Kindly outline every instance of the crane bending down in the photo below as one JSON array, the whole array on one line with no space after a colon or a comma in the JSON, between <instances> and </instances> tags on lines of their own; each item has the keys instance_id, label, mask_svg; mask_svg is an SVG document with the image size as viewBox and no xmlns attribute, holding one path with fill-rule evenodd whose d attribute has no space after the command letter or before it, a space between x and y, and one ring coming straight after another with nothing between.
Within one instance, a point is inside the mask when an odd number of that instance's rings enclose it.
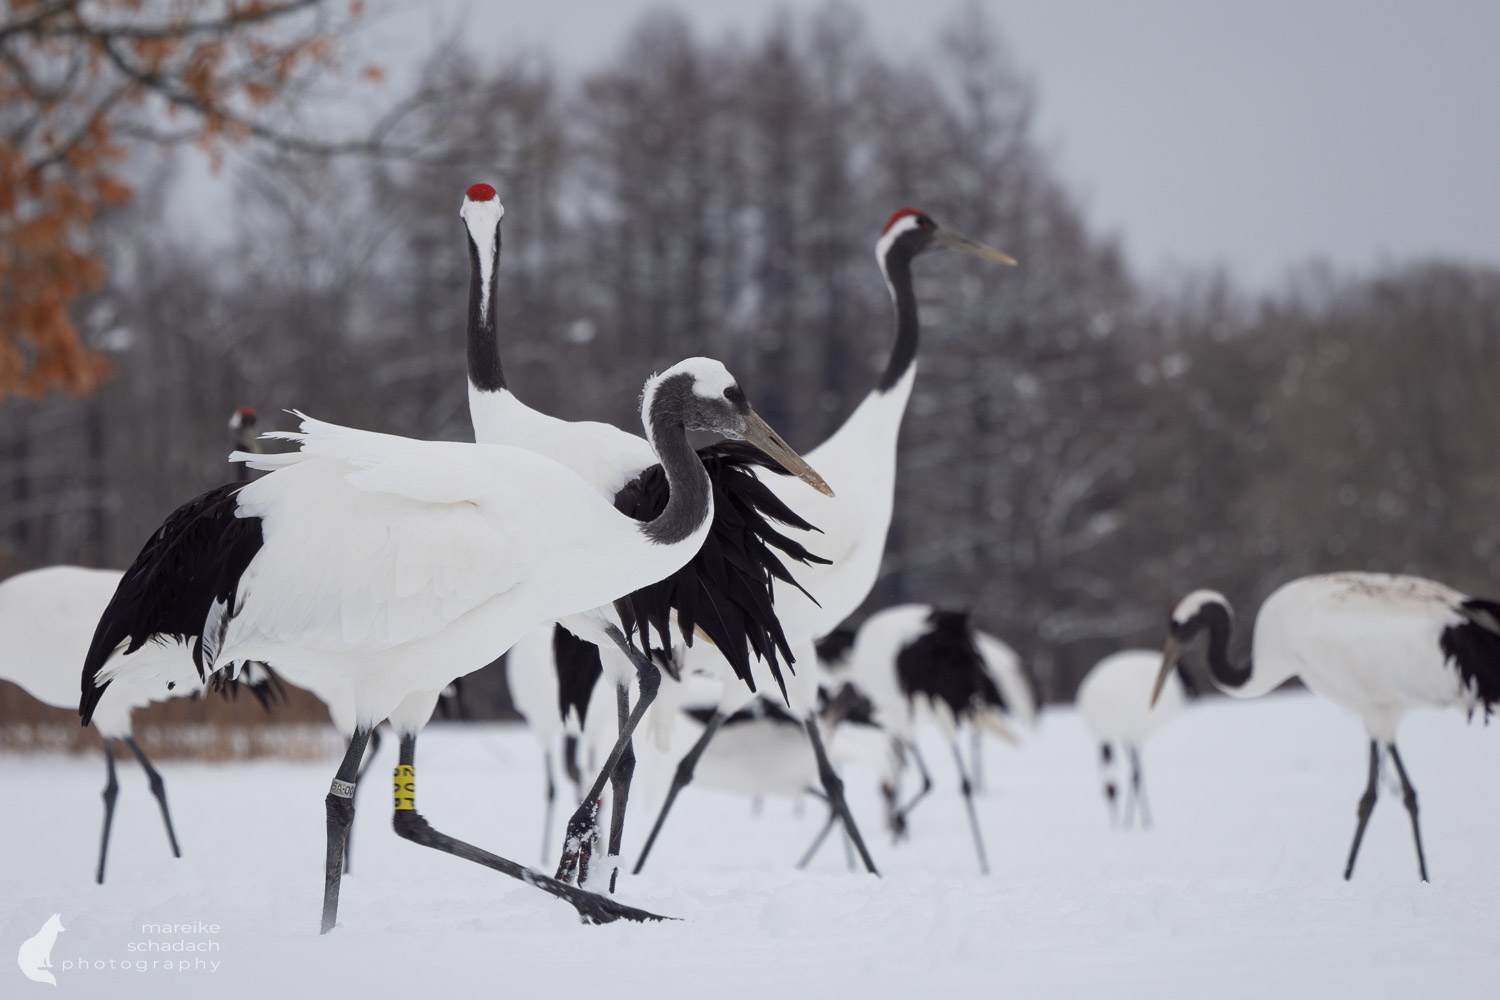
<instances>
[{"instance_id":1,"label":"crane bending down","mask_svg":"<svg viewBox=\"0 0 1500 1000\"><path fill-rule=\"evenodd\" d=\"M834 434L807 455L834 487L836 498L820 497L768 476L765 484L803 519L824 532L816 540L794 527L787 534L831 561L798 571L798 580L817 601L791 590L778 597L776 611L798 661L815 662L814 642L835 630L866 600L878 577L893 510L899 428L916 378L919 320L911 269L915 258L936 248L955 251L992 262L1016 264L1010 256L936 223L923 211L905 207L892 213L876 243L876 257L895 309L895 337L888 363L876 385ZM725 720L748 702L753 695L727 685L717 711L692 749L683 758L634 871L640 871L679 791L691 780L694 764ZM786 689L790 708L802 717L814 747L818 749L815 671L798 671ZM840 815L870 873L876 869L844 805ZM683 668L693 670L711 652L689 650ZM825 788L837 788L835 776L825 779ZM842 793L831 799L837 809L843 804Z\"/></svg>"},{"instance_id":2,"label":"crane bending down","mask_svg":"<svg viewBox=\"0 0 1500 1000\"><path fill-rule=\"evenodd\" d=\"M1185 645L1201 633L1207 633L1207 662L1215 685L1231 695L1255 698L1296 675L1312 691L1359 715L1369 737L1369 774L1344 875L1350 879L1362 838L1375 803L1381 745L1385 746L1399 778L1412 828L1421 879L1427 881L1416 795L1396 746L1397 729L1404 712L1417 707L1454 707L1488 716L1500 702L1500 602L1468 596L1442 584L1413 576L1349 572L1298 578L1275 590L1262 605L1254 625L1250 663L1233 665L1227 655L1233 619L1230 603L1217 591L1199 590L1185 596L1171 611L1168 637L1152 700L1157 700Z\"/></svg>"},{"instance_id":3,"label":"crane bending down","mask_svg":"<svg viewBox=\"0 0 1500 1000\"><path fill-rule=\"evenodd\" d=\"M183 506L154 534L125 576L100 621L84 665L81 714L86 722L111 684L131 676L131 654L152 638L167 636L191 643L194 659L205 676L241 660L262 660L323 699L350 746L328 793L323 932L333 927L357 770L371 729L387 717L401 739L394 827L406 839L480 863L566 900L587 920L650 919L655 916L571 886L435 831L415 809L414 744L440 693L452 680L488 664L536 623L590 610L679 568L702 544L713 511L712 484L686 437L690 428L745 438L821 488L827 485L754 414L733 376L719 362L694 357L646 381L641 417L671 485L671 498L661 516L644 523L620 514L572 471L531 451L501 446L422 441L362 431L303 418L296 452L236 457L271 473L242 487L213 490Z\"/></svg>"},{"instance_id":4,"label":"crane bending down","mask_svg":"<svg viewBox=\"0 0 1500 1000\"><path fill-rule=\"evenodd\" d=\"M75 708L80 697L76 670L86 654L93 625L107 606L122 576L121 571L60 565L25 572L0 581L0 630L7 647L0 678L13 682L39 701L60 708ZM133 737L132 710L156 702L193 695L205 688L187 651L176 644L152 644L138 650L131 680L111 690L101 702L92 720L102 739L107 768L107 782L103 792L104 812L95 882L103 884L118 785L115 764L115 741L122 741L140 763L160 810L174 858L181 856L166 797L164 780ZM267 709L280 694L280 685L274 675L257 664L242 679ZM239 684L215 684L216 689L232 695Z\"/></svg>"},{"instance_id":5,"label":"crane bending down","mask_svg":"<svg viewBox=\"0 0 1500 1000\"><path fill-rule=\"evenodd\" d=\"M956 738L961 727L972 726L1017 743L1016 724L1030 724L1035 704L1013 651L998 640L974 629L967 612L948 611L921 604L891 606L871 616L857 632L850 658L852 684L874 704L876 722L883 726L892 739L892 771L882 783L889 827L896 838L904 835L912 808L932 790L932 780L917 748L917 721L923 715L936 721L952 751L982 873L989 873L984 845L972 799L973 787ZM922 787L904 807L897 800L899 770L909 755L922 778Z\"/></svg>"},{"instance_id":6,"label":"crane bending down","mask_svg":"<svg viewBox=\"0 0 1500 1000\"><path fill-rule=\"evenodd\" d=\"M1182 707L1186 694L1195 692L1193 681L1182 665L1166 681L1159 699L1152 705L1144 695L1151 690L1162 663L1161 652L1152 650L1120 650L1100 660L1081 681L1075 697L1076 706L1099 749L1103 789L1112 827L1119 822L1118 789L1114 775L1117 756L1125 755L1130 770L1122 825L1128 829L1138 811L1143 829L1151 826L1140 759L1143 744L1150 735Z\"/></svg>"},{"instance_id":7,"label":"crane bending down","mask_svg":"<svg viewBox=\"0 0 1500 1000\"><path fill-rule=\"evenodd\" d=\"M611 648L613 634L638 642L672 674L676 671L674 651L696 646L726 686L754 693L758 672L762 682L787 687L777 654L789 664L793 654L773 606L776 580L788 585L781 594L795 593L797 584L781 559L820 562L809 550L813 525L797 515L750 470L755 467L780 480L758 452L734 442L709 445L697 451L713 485L714 517L702 547L684 568L605 607L561 622L574 635L600 647L602 669L615 686L618 740L569 822L556 878L586 882L595 841L598 804L607 780L614 791L607 854L612 863L620 852L627 798L634 767L633 721L652 701L661 684L657 668L646 656ZM510 389L501 364L496 299L504 209L492 185L480 183L468 187L460 209L471 262L468 325L469 404L477 441L521 447L546 455L573 470L618 509L645 521L657 516L669 500L668 482L647 440L605 423L560 420L523 404ZM790 538L772 522L803 531L808 547ZM632 678L637 681L641 696L633 712L627 696ZM836 777L824 785L832 800L843 805ZM529 651L547 642L541 635L523 641ZM611 865L610 888L619 869ZM793 492L813 492L798 483ZM545 680L523 680L523 684L546 684ZM654 651L653 631L661 648Z\"/></svg>"}]
</instances>

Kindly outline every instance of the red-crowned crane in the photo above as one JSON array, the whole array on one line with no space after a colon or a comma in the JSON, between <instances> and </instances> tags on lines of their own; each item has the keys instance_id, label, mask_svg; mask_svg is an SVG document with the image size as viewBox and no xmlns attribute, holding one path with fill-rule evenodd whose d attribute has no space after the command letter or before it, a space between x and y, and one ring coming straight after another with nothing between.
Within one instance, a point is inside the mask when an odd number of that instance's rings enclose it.
<instances>
[{"instance_id":1,"label":"red-crowned crane","mask_svg":"<svg viewBox=\"0 0 1500 1000\"><path fill-rule=\"evenodd\" d=\"M798 660L813 661L813 642L833 631L863 603L877 580L893 509L899 430L915 380L919 330L917 302L912 283L911 265L918 256L935 249L953 250L995 263L1016 264L1010 256L935 223L925 212L905 207L891 214L876 244L876 256L895 308L895 339L888 362L876 385L835 433L808 454L835 490L831 498L786 488L792 485L767 476L765 484L797 514L823 531L817 536L789 529L788 534L831 562L798 569L797 579L811 597L789 589L777 597L776 612ZM677 793L691 780L694 764L723 721L747 702L748 693L726 685L719 709L694 747L683 758L635 870L640 871ZM785 689L791 709L806 721L808 731L816 740L815 710L817 685L814 671L797 671ZM853 819L843 806L840 817L852 835L869 872L875 867L853 829ZM694 670L712 651L693 649L685 654L685 669Z\"/></svg>"},{"instance_id":2,"label":"red-crowned crane","mask_svg":"<svg viewBox=\"0 0 1500 1000\"><path fill-rule=\"evenodd\" d=\"M653 630L660 639L669 672L673 670L670 650L694 644L714 650L707 659L727 686L754 691L757 672L769 671L772 683L783 684L778 654L790 661L791 650L773 609L774 581L796 585L777 552L803 562L816 558L771 523L811 530L749 470L766 467L760 456L738 444L717 444L698 450L712 482L717 514L703 547L681 571L592 613L561 623L577 636L601 647L601 664L615 687L619 737L613 750L570 821L556 877L583 883L588 876L599 799L607 780L613 788L608 858L618 857L634 757L631 740L635 724L655 697L661 680L651 661L625 647L615 656L611 635L638 641L651 653ZM666 480L646 440L604 423L564 421L524 405L508 387L500 359L496 297L504 209L491 185L480 183L468 187L460 210L470 250L471 276L468 318L469 407L478 442L520 446L548 456L574 471L622 511L641 519L655 517L667 500ZM628 687L634 677L642 693L633 712L628 703ZM841 802L841 790L830 786L830 797ZM618 869L611 866L610 886Z\"/></svg>"},{"instance_id":3,"label":"red-crowned crane","mask_svg":"<svg viewBox=\"0 0 1500 1000\"><path fill-rule=\"evenodd\" d=\"M1130 771L1122 826L1129 827L1138 808L1143 829L1152 825L1144 790L1140 753L1146 739L1183 705L1186 692L1192 692L1192 680L1181 667L1167 680L1156 703L1150 705L1148 696L1163 662L1160 650L1121 650L1100 660L1081 681L1074 701L1099 751L1103 790L1112 825L1117 824L1119 790L1115 777L1118 756L1126 757Z\"/></svg>"},{"instance_id":4,"label":"red-crowned crane","mask_svg":"<svg viewBox=\"0 0 1500 1000\"><path fill-rule=\"evenodd\" d=\"M923 719L935 722L952 750L982 872L989 871L972 798L972 784L957 741L959 729L972 726L1015 743L1017 727L1032 722L1035 702L1015 655L1006 644L975 629L967 612L947 611L923 603L892 606L871 616L858 630L850 656L849 681L873 703L875 721L884 727L892 740L892 769L882 783L889 827L896 838L905 834L911 809L932 790L931 777L917 747L917 725ZM908 755L921 775L922 787L904 807L898 803L899 776Z\"/></svg>"},{"instance_id":5,"label":"red-crowned crane","mask_svg":"<svg viewBox=\"0 0 1500 1000\"><path fill-rule=\"evenodd\" d=\"M121 571L60 565L18 574L0 582L0 633L10 650L0 666L0 678L14 682L38 701L60 708L76 708L80 694L76 669L86 653L92 630L121 580ZM94 725L102 737L107 766L107 781L103 794L105 808L95 882L103 882L115 802L118 794L114 750L117 739L126 745L147 774L152 794L158 801L174 857L181 856L166 800L164 781L133 737L132 711L149 703L198 694L204 687L186 649L154 644L135 653L140 658L136 681L114 689L95 712ZM266 708L282 693L276 676L257 663L241 678ZM253 444L255 409L243 405L232 414L228 425L236 448ZM239 684L217 685L222 694L236 695Z\"/></svg>"},{"instance_id":6,"label":"red-crowned crane","mask_svg":"<svg viewBox=\"0 0 1500 1000\"><path fill-rule=\"evenodd\" d=\"M1382 743L1396 769L1411 822L1421 880L1428 880L1418 821L1417 797L1395 744L1400 718L1410 709L1456 707L1470 714L1480 709L1487 718L1500 702L1500 602L1470 597L1442 584L1414 576L1345 572L1296 579L1278 588L1263 602L1253 627L1251 662L1234 665L1227 656L1234 615L1227 600L1219 592L1197 590L1176 603L1169 619L1169 632L1152 701L1160 694L1185 645L1202 632L1207 634L1207 662L1214 684L1231 695L1255 698L1295 675L1312 691L1357 714L1370 739L1368 782L1358 806L1358 821L1344 874L1349 880L1374 803Z\"/></svg>"},{"instance_id":7,"label":"red-crowned crane","mask_svg":"<svg viewBox=\"0 0 1500 1000\"><path fill-rule=\"evenodd\" d=\"M504 446L424 441L351 429L303 417L295 452L234 456L270 473L244 486L215 489L179 508L146 543L100 620L84 664L81 714L86 722L112 684L132 679L132 653L156 637L191 642L194 659L205 676L238 661L261 660L323 699L350 744L326 798L327 842L322 930L334 927L357 769L372 728L386 718L401 738L394 828L406 839L485 865L566 900L587 920L649 919L652 915L555 880L434 830L415 809L414 736L430 716L438 695L453 679L485 666L539 622L587 612L679 569L704 542L713 513L712 483L687 438L690 429L743 438L819 488L828 487L751 409L737 382L720 362L693 357L646 381L641 420L670 482L670 499L660 516L645 522L623 515L571 470L532 451Z\"/></svg>"},{"instance_id":8,"label":"red-crowned crane","mask_svg":"<svg viewBox=\"0 0 1500 1000\"><path fill-rule=\"evenodd\" d=\"M79 698L78 667L87 652L92 629L109 602L122 576L121 571L61 565L24 572L0 581L0 637L8 648L0 667L0 678L16 684L37 700L58 708L76 708ZM118 787L115 764L115 741L124 742L146 773L153 796L157 799L174 858L181 855L166 799L164 780L133 737L132 710L152 703L195 694L205 689L189 653L178 645L151 644L134 653L131 679L108 691L91 720L101 736L107 767L107 782L103 792L104 814L95 880L102 885ZM267 708L280 692L275 676L258 666L241 678ZM233 694L237 683L221 688Z\"/></svg>"}]
</instances>

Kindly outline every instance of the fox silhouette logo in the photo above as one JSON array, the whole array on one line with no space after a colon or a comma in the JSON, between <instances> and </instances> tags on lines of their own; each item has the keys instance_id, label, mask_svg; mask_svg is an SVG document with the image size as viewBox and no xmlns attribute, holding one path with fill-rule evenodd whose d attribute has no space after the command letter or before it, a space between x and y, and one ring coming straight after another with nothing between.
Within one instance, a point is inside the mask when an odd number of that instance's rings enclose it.
<instances>
[{"instance_id":1,"label":"fox silhouette logo","mask_svg":"<svg viewBox=\"0 0 1500 1000\"><path fill-rule=\"evenodd\" d=\"M44 924L38 933L22 943L18 953L18 966L25 976L32 981L56 985L56 980L52 973L46 970L52 969L51 954L58 934L66 929L61 924L60 914L54 913Z\"/></svg>"}]
</instances>

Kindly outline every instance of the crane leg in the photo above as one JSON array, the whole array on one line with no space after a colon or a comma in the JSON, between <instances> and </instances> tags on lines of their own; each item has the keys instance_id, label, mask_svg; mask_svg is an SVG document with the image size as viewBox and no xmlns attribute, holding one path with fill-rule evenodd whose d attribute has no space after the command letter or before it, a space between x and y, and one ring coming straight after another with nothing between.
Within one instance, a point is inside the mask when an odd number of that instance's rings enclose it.
<instances>
[{"instance_id":1,"label":"crane leg","mask_svg":"<svg viewBox=\"0 0 1500 1000\"><path fill-rule=\"evenodd\" d=\"M1376 790L1379 768L1379 752L1377 743L1373 739L1370 743L1370 754L1369 775L1367 787L1359 802L1358 811L1358 822L1344 875L1346 881L1351 878L1359 847L1376 800Z\"/></svg>"},{"instance_id":2,"label":"crane leg","mask_svg":"<svg viewBox=\"0 0 1500 1000\"><path fill-rule=\"evenodd\" d=\"M540 889L572 905L585 922L599 924L625 919L640 921L664 919L657 915L620 904L613 900L562 882L435 830L415 808L415 734L402 736L399 761L395 776L396 798L393 825L398 835L412 842L477 863Z\"/></svg>"},{"instance_id":3,"label":"crane leg","mask_svg":"<svg viewBox=\"0 0 1500 1000\"><path fill-rule=\"evenodd\" d=\"M551 825L556 794L550 750L543 750L543 761L545 781L545 802L542 853L543 864L547 860L551 838Z\"/></svg>"},{"instance_id":4,"label":"crane leg","mask_svg":"<svg viewBox=\"0 0 1500 1000\"><path fill-rule=\"evenodd\" d=\"M355 787L351 801L351 808L356 805L358 787L379 751L381 743L381 736L378 729L371 729L370 734L370 740L360 768L355 779ZM349 874L352 870L352 824L345 834L344 874Z\"/></svg>"},{"instance_id":5,"label":"crane leg","mask_svg":"<svg viewBox=\"0 0 1500 1000\"><path fill-rule=\"evenodd\" d=\"M897 809L892 823L893 843L907 835L908 831L907 822L909 814L917 804L931 792L933 785L930 775L919 752L914 743L906 746L917 767L922 780L922 787L905 806Z\"/></svg>"},{"instance_id":6,"label":"crane leg","mask_svg":"<svg viewBox=\"0 0 1500 1000\"><path fill-rule=\"evenodd\" d=\"M1103 777L1103 789L1109 813L1111 829L1117 828L1119 824L1119 813L1117 801L1117 787L1111 770L1112 758L1112 748L1108 742L1101 742L1100 747L1100 770Z\"/></svg>"},{"instance_id":7,"label":"crane leg","mask_svg":"<svg viewBox=\"0 0 1500 1000\"><path fill-rule=\"evenodd\" d=\"M152 794L158 801L174 857L181 857L180 851L167 804L163 780L132 736L126 736L125 741L147 775Z\"/></svg>"},{"instance_id":8,"label":"crane leg","mask_svg":"<svg viewBox=\"0 0 1500 1000\"><path fill-rule=\"evenodd\" d=\"M671 808L682 788L691 782L696 765L727 717L721 712L716 710L709 720L699 738L679 762L671 785L632 874L640 873Z\"/></svg>"},{"instance_id":9,"label":"crane leg","mask_svg":"<svg viewBox=\"0 0 1500 1000\"><path fill-rule=\"evenodd\" d=\"M107 766L107 783L103 791L103 796L105 808L96 878L96 884L103 884L107 850L112 824L113 813L118 791L114 754L114 739L104 738L103 743Z\"/></svg>"},{"instance_id":10,"label":"crane leg","mask_svg":"<svg viewBox=\"0 0 1500 1000\"><path fill-rule=\"evenodd\" d=\"M1138 806L1142 830L1150 829L1151 825L1150 813L1144 789L1143 774L1139 757L1139 749L1135 746L1130 746L1129 751L1131 771L1132 795Z\"/></svg>"},{"instance_id":11,"label":"crane leg","mask_svg":"<svg viewBox=\"0 0 1500 1000\"><path fill-rule=\"evenodd\" d=\"M1418 810L1416 793L1409 780L1394 742L1387 745L1401 782L1404 804L1410 816L1418 859L1420 876L1423 883L1428 880L1418 821Z\"/></svg>"},{"instance_id":12,"label":"crane leg","mask_svg":"<svg viewBox=\"0 0 1500 1000\"><path fill-rule=\"evenodd\" d=\"M643 715L658 693L661 681L659 669L614 627L606 628L610 636L636 667L639 696L625 727L599 773L570 820L565 835L564 847L555 878L561 884L573 879L580 883L586 881L594 843L597 836L596 825L600 797L604 786L612 774Z\"/></svg>"},{"instance_id":13,"label":"crane leg","mask_svg":"<svg viewBox=\"0 0 1500 1000\"><path fill-rule=\"evenodd\" d=\"M370 734L369 729L357 729L351 738L345 755L337 771L329 792L325 798L326 827L325 886L321 928L321 933L327 934L336 924L339 895L345 860L345 844L354 814L354 790L358 780L359 768Z\"/></svg>"},{"instance_id":14,"label":"crane leg","mask_svg":"<svg viewBox=\"0 0 1500 1000\"><path fill-rule=\"evenodd\" d=\"M617 714L619 731L624 742L624 748L611 775L611 822L607 856L612 865L609 886L609 892L614 893L619 865L613 861L620 856L624 822L631 783L636 764L636 759L630 734L626 732L629 721L630 710L628 685L620 685L617 689Z\"/></svg>"},{"instance_id":15,"label":"crane leg","mask_svg":"<svg viewBox=\"0 0 1500 1000\"><path fill-rule=\"evenodd\" d=\"M879 873L863 841L843 793L843 783L832 766L823 744L816 715L810 713L803 722L816 759L819 775L831 807L842 821L845 830L855 847L868 872L878 877Z\"/></svg>"},{"instance_id":16,"label":"crane leg","mask_svg":"<svg viewBox=\"0 0 1500 1000\"><path fill-rule=\"evenodd\" d=\"M981 795L985 794L985 783L983 773L984 758L982 734L979 729L975 728L971 730L971 775L975 792Z\"/></svg>"},{"instance_id":17,"label":"crane leg","mask_svg":"<svg viewBox=\"0 0 1500 1000\"><path fill-rule=\"evenodd\" d=\"M960 786L975 843L981 874L987 875L989 872L983 840L973 802L972 787L969 776L966 772L961 751L956 741L951 746L961 782Z\"/></svg>"},{"instance_id":18,"label":"crane leg","mask_svg":"<svg viewBox=\"0 0 1500 1000\"><path fill-rule=\"evenodd\" d=\"M798 862L796 866L799 870L805 869L807 865L811 862L839 819L837 812L830 807L828 819L820 830L812 843Z\"/></svg>"}]
</instances>

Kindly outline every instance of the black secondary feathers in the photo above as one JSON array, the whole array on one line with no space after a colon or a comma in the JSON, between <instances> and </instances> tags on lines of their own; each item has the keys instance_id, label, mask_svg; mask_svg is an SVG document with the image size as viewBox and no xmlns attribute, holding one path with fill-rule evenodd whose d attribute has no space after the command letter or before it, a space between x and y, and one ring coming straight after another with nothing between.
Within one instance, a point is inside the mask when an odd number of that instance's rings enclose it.
<instances>
[{"instance_id":1,"label":"black secondary feathers","mask_svg":"<svg viewBox=\"0 0 1500 1000\"><path fill-rule=\"evenodd\" d=\"M80 714L86 725L105 687L95 685L95 677L112 654L125 643L124 653L134 652L149 640L193 641L192 654L201 678L204 672L204 645L207 640L212 655L237 607L237 589L240 576L263 544L260 518L236 518L236 493L244 484L226 484L193 499L172 513L146 544L122 578L95 631L82 671ZM223 613L215 614L216 632L205 639L205 624L216 607Z\"/></svg>"},{"instance_id":2,"label":"black secondary feathers","mask_svg":"<svg viewBox=\"0 0 1500 1000\"><path fill-rule=\"evenodd\" d=\"M1500 702L1500 602L1470 597L1459 604L1456 610L1465 617L1465 622L1447 627L1442 634L1440 642L1445 655L1456 667L1465 688L1473 692L1482 704L1486 721Z\"/></svg>"},{"instance_id":3,"label":"black secondary feathers","mask_svg":"<svg viewBox=\"0 0 1500 1000\"><path fill-rule=\"evenodd\" d=\"M794 658L773 609L774 581L799 587L777 552L805 564L828 563L773 527L772 521L803 530L817 530L791 510L749 470L753 466L785 474L774 462L744 443L724 441L697 450L712 480L715 516L705 544L687 565L673 575L614 602L628 635L639 634L648 655L652 653L651 632L655 632L664 650L670 645L669 621L673 611L686 642L692 644L695 629L701 629L731 664L737 676L754 690L749 653L767 661L785 699L786 692L777 652L790 665ZM615 508L637 520L651 520L667 505L668 487L661 465L653 465L616 494Z\"/></svg>"},{"instance_id":4,"label":"black secondary feathers","mask_svg":"<svg viewBox=\"0 0 1500 1000\"><path fill-rule=\"evenodd\" d=\"M967 612L957 612L934 609L928 619L929 629L901 650L896 656L896 668L899 687L909 699L921 694L934 701L942 700L957 718L965 718L977 708L987 705L1006 710L1007 705L995 682L986 669L984 661L975 643Z\"/></svg>"},{"instance_id":5,"label":"black secondary feathers","mask_svg":"<svg viewBox=\"0 0 1500 1000\"><path fill-rule=\"evenodd\" d=\"M602 673L602 667L598 647L593 643L580 639L561 625L554 625L553 638L553 655L558 684L558 706L561 720L566 724L570 710L576 711L580 727L585 724L589 701L593 690Z\"/></svg>"}]
</instances>

